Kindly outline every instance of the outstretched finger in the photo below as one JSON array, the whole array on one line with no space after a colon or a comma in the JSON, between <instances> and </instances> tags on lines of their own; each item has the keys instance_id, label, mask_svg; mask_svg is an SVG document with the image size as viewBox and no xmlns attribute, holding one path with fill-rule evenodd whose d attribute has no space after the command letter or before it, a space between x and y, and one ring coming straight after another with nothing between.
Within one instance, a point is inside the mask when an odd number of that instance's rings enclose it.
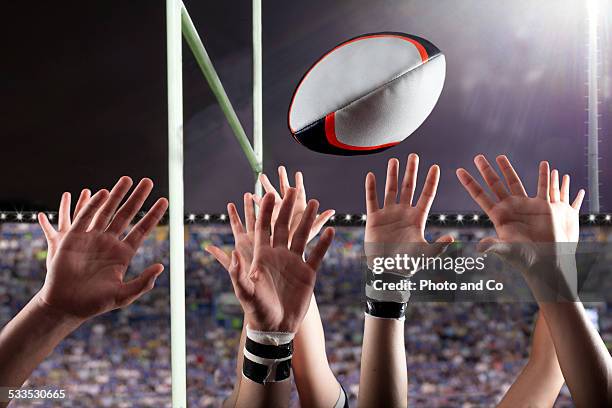
<instances>
[{"instance_id":1,"label":"outstretched finger","mask_svg":"<svg viewBox=\"0 0 612 408\"><path fill-rule=\"evenodd\" d=\"M456 174L460 182L474 200L481 208L486 214L494 207L494 203L487 194L479 183L473 178L469 172L462 168L456 170Z\"/></svg>"},{"instance_id":2,"label":"outstretched finger","mask_svg":"<svg viewBox=\"0 0 612 408\"><path fill-rule=\"evenodd\" d=\"M281 199L281 197L278 192L274 187L266 175L262 173L259 177L259 180L266 193L272 193L274 196L276 201Z\"/></svg>"},{"instance_id":3,"label":"outstretched finger","mask_svg":"<svg viewBox=\"0 0 612 408\"><path fill-rule=\"evenodd\" d=\"M289 226L296 199L297 192L295 188L287 188L273 228L273 247L280 247L287 248L289 236Z\"/></svg>"},{"instance_id":4,"label":"outstretched finger","mask_svg":"<svg viewBox=\"0 0 612 408\"><path fill-rule=\"evenodd\" d=\"M569 203L570 182L570 176L566 174L567 175L564 175L562 179L562 183L560 193L560 198L562 202Z\"/></svg>"},{"instance_id":5,"label":"outstretched finger","mask_svg":"<svg viewBox=\"0 0 612 408\"><path fill-rule=\"evenodd\" d=\"M205 250L210 254L227 270L229 270L231 260L230 257L223 250L216 246L212 245L205 246Z\"/></svg>"},{"instance_id":6,"label":"outstretched finger","mask_svg":"<svg viewBox=\"0 0 612 408\"><path fill-rule=\"evenodd\" d=\"M295 186L298 190L298 193L296 201L304 200L305 203L306 196L306 192L302 172L299 171L295 173Z\"/></svg>"},{"instance_id":7,"label":"outstretched finger","mask_svg":"<svg viewBox=\"0 0 612 408\"><path fill-rule=\"evenodd\" d=\"M71 194L68 192L64 192L61 198L60 205L58 213L58 231L64 232L70 229L71 223L70 211L71 203Z\"/></svg>"},{"instance_id":8,"label":"outstretched finger","mask_svg":"<svg viewBox=\"0 0 612 408\"><path fill-rule=\"evenodd\" d=\"M577 193L577 195L573 203L572 202L572 206L574 209L579 211L583 202L583 200L585 196L585 191L586 190L582 189Z\"/></svg>"},{"instance_id":9,"label":"outstretched finger","mask_svg":"<svg viewBox=\"0 0 612 408\"><path fill-rule=\"evenodd\" d=\"M393 158L388 161L386 180L385 187L384 206L388 206L397 202L398 185L399 165L399 159Z\"/></svg>"},{"instance_id":10,"label":"outstretched finger","mask_svg":"<svg viewBox=\"0 0 612 408\"><path fill-rule=\"evenodd\" d=\"M428 214L436 195L440 174L440 169L438 165L432 165L429 170L420 196L417 202L416 207L422 214L426 215Z\"/></svg>"},{"instance_id":11,"label":"outstretched finger","mask_svg":"<svg viewBox=\"0 0 612 408\"><path fill-rule=\"evenodd\" d=\"M551 202L556 202L560 201L559 180L559 175L558 170L554 169L551 173L551 178L550 189L549 193Z\"/></svg>"},{"instance_id":12,"label":"outstretched finger","mask_svg":"<svg viewBox=\"0 0 612 408\"><path fill-rule=\"evenodd\" d=\"M109 196L109 192L103 189L94 194L85 206L79 213L72 224L70 230L77 232L85 232L89 227L94 217L99 210L102 206L107 200Z\"/></svg>"},{"instance_id":13,"label":"outstretched finger","mask_svg":"<svg viewBox=\"0 0 612 408\"><path fill-rule=\"evenodd\" d=\"M124 307L131 304L154 287L155 282L158 276L163 272L164 268L163 264L154 264L145 269L139 276L129 281L122 284L119 290L119 294L116 298L116 307Z\"/></svg>"},{"instance_id":14,"label":"outstretched finger","mask_svg":"<svg viewBox=\"0 0 612 408\"><path fill-rule=\"evenodd\" d=\"M376 189L376 181L375 177L373 173L369 172L366 177L365 182L366 209L368 214L372 213L379 210L377 194Z\"/></svg>"},{"instance_id":15,"label":"outstretched finger","mask_svg":"<svg viewBox=\"0 0 612 408\"><path fill-rule=\"evenodd\" d=\"M245 193L243 198L244 204L244 210L246 229L247 233L251 233L255 231L255 226L256 218L254 204L254 196L250 193Z\"/></svg>"},{"instance_id":16,"label":"outstretched finger","mask_svg":"<svg viewBox=\"0 0 612 408\"><path fill-rule=\"evenodd\" d=\"M118 235L124 232L140 209L151 192L153 188L153 181L147 178L143 178L138 184L124 204L118 210L106 230L108 232L115 235Z\"/></svg>"},{"instance_id":17,"label":"outstretched finger","mask_svg":"<svg viewBox=\"0 0 612 408\"><path fill-rule=\"evenodd\" d=\"M135 251L139 248L143 241L156 226L164 215L168 207L168 201L164 198L159 198L146 214L130 231L123 240Z\"/></svg>"},{"instance_id":18,"label":"outstretched finger","mask_svg":"<svg viewBox=\"0 0 612 408\"><path fill-rule=\"evenodd\" d=\"M539 177L538 182L537 197L545 200L549 201L550 197L549 194L550 176L549 163L546 161L542 161L539 166Z\"/></svg>"},{"instance_id":19,"label":"outstretched finger","mask_svg":"<svg viewBox=\"0 0 612 408\"><path fill-rule=\"evenodd\" d=\"M91 197L91 191L88 189L83 189L80 195L74 210L73 217L71 218L75 219L80 211L82 210L87 203Z\"/></svg>"},{"instance_id":20,"label":"outstretched finger","mask_svg":"<svg viewBox=\"0 0 612 408\"><path fill-rule=\"evenodd\" d=\"M291 187L288 178L287 172L285 167L283 166L279 166L278 168L279 182L280 193L281 197L285 197L287 190Z\"/></svg>"},{"instance_id":21,"label":"outstretched finger","mask_svg":"<svg viewBox=\"0 0 612 408\"><path fill-rule=\"evenodd\" d=\"M41 212L39 213L38 214L38 219L39 223L47 241L50 241L54 236L57 232L53 227L46 214Z\"/></svg>"},{"instance_id":22,"label":"outstretched finger","mask_svg":"<svg viewBox=\"0 0 612 408\"><path fill-rule=\"evenodd\" d=\"M310 200L303 214L299 224L292 238L291 245L291 251L301 256L304 251L318 210L319 204L317 200Z\"/></svg>"},{"instance_id":23,"label":"outstretched finger","mask_svg":"<svg viewBox=\"0 0 612 408\"><path fill-rule=\"evenodd\" d=\"M405 173L403 178L401 190L400 195L400 203L408 205L412 205L415 190L417 181L418 167L419 163L419 159L418 154L412 153L408 156L407 163Z\"/></svg>"},{"instance_id":24,"label":"outstretched finger","mask_svg":"<svg viewBox=\"0 0 612 408\"><path fill-rule=\"evenodd\" d=\"M335 213L335 210L329 209L316 216L315 220L312 226L309 238L309 241L317 235L322 228L329 220Z\"/></svg>"},{"instance_id":25,"label":"outstretched finger","mask_svg":"<svg viewBox=\"0 0 612 408\"><path fill-rule=\"evenodd\" d=\"M236 207L234 203L228 203L227 208L232 233L235 239L241 234L245 232L242 222L240 218Z\"/></svg>"},{"instance_id":26,"label":"outstretched finger","mask_svg":"<svg viewBox=\"0 0 612 408\"><path fill-rule=\"evenodd\" d=\"M270 233L272 217L274 206L275 197L273 193L266 193L260 202L260 208L259 215L256 221L255 232L255 250L260 247L270 246Z\"/></svg>"},{"instance_id":27,"label":"outstretched finger","mask_svg":"<svg viewBox=\"0 0 612 408\"><path fill-rule=\"evenodd\" d=\"M527 197L526 191L520 179L520 178L507 157L506 155L497 156L496 161L502 173L510 191L512 194L520 196Z\"/></svg>"},{"instance_id":28,"label":"outstretched finger","mask_svg":"<svg viewBox=\"0 0 612 408\"><path fill-rule=\"evenodd\" d=\"M106 229L125 195L129 190L133 183L131 177L124 176L120 178L111 191L108 199L97 214L90 229L96 231L103 231Z\"/></svg>"},{"instance_id":29,"label":"outstretched finger","mask_svg":"<svg viewBox=\"0 0 612 408\"><path fill-rule=\"evenodd\" d=\"M489 163L484 156L480 154L475 157L474 162L484 179L486 183L494 194L499 200L503 200L509 196L509 194L504 186L502 181L497 173Z\"/></svg>"},{"instance_id":30,"label":"outstretched finger","mask_svg":"<svg viewBox=\"0 0 612 408\"><path fill-rule=\"evenodd\" d=\"M315 271L317 271L323 259L333 240L335 233L335 229L330 227L325 229L315 247L310 254L308 258L307 262L311 268Z\"/></svg>"}]
</instances>

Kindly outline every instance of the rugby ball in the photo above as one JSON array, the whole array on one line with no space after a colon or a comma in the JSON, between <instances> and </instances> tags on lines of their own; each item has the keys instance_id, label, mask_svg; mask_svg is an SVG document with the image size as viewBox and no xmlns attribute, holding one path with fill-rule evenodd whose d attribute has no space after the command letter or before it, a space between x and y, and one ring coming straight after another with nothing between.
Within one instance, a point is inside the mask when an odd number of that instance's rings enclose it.
<instances>
[{"instance_id":1,"label":"rugby ball","mask_svg":"<svg viewBox=\"0 0 612 408\"><path fill-rule=\"evenodd\" d=\"M437 47L423 38L403 33L383 32L362 35L342 43L326 53L314 63L302 78L293 94L288 113L288 123L291 133L299 143L312 150L323 153L341 155L356 155L376 153L398 144L412 134L426 119L432 111L438 100L444 84L446 68L445 57Z\"/></svg>"}]
</instances>

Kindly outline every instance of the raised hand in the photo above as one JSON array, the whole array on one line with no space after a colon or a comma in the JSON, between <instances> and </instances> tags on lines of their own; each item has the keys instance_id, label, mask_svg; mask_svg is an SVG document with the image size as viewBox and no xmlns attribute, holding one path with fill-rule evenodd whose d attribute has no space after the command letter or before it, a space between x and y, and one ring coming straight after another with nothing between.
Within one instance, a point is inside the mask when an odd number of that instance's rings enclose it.
<instances>
[{"instance_id":1,"label":"raised hand","mask_svg":"<svg viewBox=\"0 0 612 408\"><path fill-rule=\"evenodd\" d=\"M234 237L235 249L240 255L243 261L247 265L251 265L253 258L254 239L256 218L252 193L244 193L244 204L245 226L243 226L237 211L236 207L233 203L229 203L227 207L231 229ZM221 248L213 245L208 245L205 249L221 263L225 269L229 271L231 260L230 256L224 252Z\"/></svg>"},{"instance_id":2,"label":"raised hand","mask_svg":"<svg viewBox=\"0 0 612 408\"><path fill-rule=\"evenodd\" d=\"M259 205L262 197L246 192L243 197L244 204L245 228L241 228L241 223L236 206L230 202L227 207L230 223L235 242L235 248L247 265L251 265L254 244L255 214L254 202ZM272 228L275 225L283 198L291 187L288 178L285 166L279 166L278 171L279 177L280 195L265 174L260 175L260 181L266 192L274 195L274 207L271 220ZM295 172L295 182L297 193L292 213L290 217L289 244L305 211L307 204L302 172ZM317 215L313 224L308 238L308 242L314 238L320 231L325 223L335 214L335 210L329 209ZM231 262L230 256L221 249L211 244L205 249L210 253L228 270Z\"/></svg>"},{"instance_id":3,"label":"raised hand","mask_svg":"<svg viewBox=\"0 0 612 408\"><path fill-rule=\"evenodd\" d=\"M288 176L284 166L279 166L278 169L280 195L265 174L261 174L259 179L264 189L267 193L273 193L275 198L274 209L272 216L272 224L275 224L283 198L290 187ZM297 195L296 200L292 214L290 218L290 226L289 243L291 242L291 238L298 226L301 218L306 208L307 204L306 194L302 172L295 172L295 187L297 190ZM320 231L325 223L334 215L335 211L330 208L322 213L317 215L309 235L308 241L315 237ZM258 205L262 198L253 194L253 198Z\"/></svg>"},{"instance_id":4,"label":"raised hand","mask_svg":"<svg viewBox=\"0 0 612 408\"><path fill-rule=\"evenodd\" d=\"M233 251L229 273L237 296L244 310L249 325L255 330L278 332L296 332L310 304L316 276L316 271L332 241L334 232L331 228L325 230L316 246L312 251L307 261L303 261L303 255L318 209L318 201L310 200L293 235L293 238L289 246L290 221L297 194L296 188L289 188L285 194L274 225L271 239L270 234L275 197L273 193L266 193L261 201L259 217L256 222L253 260L250 266L242 259L238 251Z\"/></svg>"},{"instance_id":5,"label":"raised hand","mask_svg":"<svg viewBox=\"0 0 612 408\"><path fill-rule=\"evenodd\" d=\"M475 179L464 169L457 169L457 176L467 191L493 222L498 238L489 237L481 240L480 250L492 249L497 252L513 251L513 262L523 270L540 261L538 248L546 248L545 243L574 243L578 241L579 210L585 194L584 190L579 191L572 204L569 200L570 177L565 175L560 187L558 170L550 172L548 162L541 162L539 168L539 179L536 197L528 196L519 177L506 156L498 156L496 160L505 180L505 184L483 155L477 155L474 160L479 171L496 198L492 199ZM570 244L563 248L571 248Z\"/></svg>"},{"instance_id":6,"label":"raised hand","mask_svg":"<svg viewBox=\"0 0 612 408\"><path fill-rule=\"evenodd\" d=\"M424 237L424 231L428 214L436 194L440 171L438 166L434 165L429 169L421 195L414 207L412 204L416 186L419 160L418 155L411 153L408 158L406 170L399 193L399 203L397 198L398 192L399 160L391 158L388 163L384 202L383 208L379 207L376 189L376 180L373 173L367 173L365 184L367 213L365 234L366 252L367 257L372 252L384 251L384 255L394 255L398 253L415 252L410 255L419 255L434 256L440 254L454 239L449 235L442 236L433 244L429 244Z\"/></svg>"},{"instance_id":7,"label":"raised hand","mask_svg":"<svg viewBox=\"0 0 612 408\"><path fill-rule=\"evenodd\" d=\"M121 239L122 235L148 196L154 184L146 178L137 187L125 203L118 209L123 198L132 185L131 179L123 176L110 192L102 190L93 195L77 212L72 224L65 216L69 211L67 202L63 207L64 215L58 231L53 230L46 222L46 217L39 215L46 236L54 249L43 288L37 295L44 304L69 316L84 320L111 310L129 305L153 287L155 280L163 270L163 265L155 264L148 267L137 277L124 283L125 273L132 258L146 237L157 224L167 209L168 204L166 198L159 199L142 219Z\"/></svg>"}]
</instances>

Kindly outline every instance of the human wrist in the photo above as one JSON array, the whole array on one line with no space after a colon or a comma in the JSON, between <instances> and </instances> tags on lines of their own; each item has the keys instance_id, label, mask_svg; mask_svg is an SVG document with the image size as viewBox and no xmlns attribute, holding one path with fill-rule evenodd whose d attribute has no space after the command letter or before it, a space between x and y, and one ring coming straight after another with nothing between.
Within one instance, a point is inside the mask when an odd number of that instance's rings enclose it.
<instances>
[{"instance_id":1,"label":"human wrist","mask_svg":"<svg viewBox=\"0 0 612 408\"><path fill-rule=\"evenodd\" d=\"M574 254L565 254L540 258L529 267L524 273L525 279L537 302L578 301L577 276L577 266Z\"/></svg>"},{"instance_id":2,"label":"human wrist","mask_svg":"<svg viewBox=\"0 0 612 408\"><path fill-rule=\"evenodd\" d=\"M243 375L253 381L264 385L268 383L278 382L286 380L290 377L291 369L291 363L293 352L293 345L294 333L280 332L267 332L256 330L247 325L246 330L246 338L243 353Z\"/></svg>"},{"instance_id":3,"label":"human wrist","mask_svg":"<svg viewBox=\"0 0 612 408\"><path fill-rule=\"evenodd\" d=\"M249 327L250 329L263 332L273 332L296 333L301 325L303 318L299 319L295 317L283 317L280 319L271 318L272 316L268 315L262 316L261 312L256 314L253 310L248 313L245 313L244 325Z\"/></svg>"},{"instance_id":4,"label":"human wrist","mask_svg":"<svg viewBox=\"0 0 612 408\"><path fill-rule=\"evenodd\" d=\"M31 308L31 313L39 317L41 323L49 326L53 326L59 329L67 332L71 332L77 329L80 325L84 323L87 319L70 314L52 305L46 301L42 293L38 292L32 299L30 302Z\"/></svg>"},{"instance_id":5,"label":"human wrist","mask_svg":"<svg viewBox=\"0 0 612 408\"><path fill-rule=\"evenodd\" d=\"M387 319L404 320L408 302L410 298L410 275L402 271L394 270L388 270L378 271L368 265L365 275L365 299L364 306L366 315L377 318Z\"/></svg>"}]
</instances>

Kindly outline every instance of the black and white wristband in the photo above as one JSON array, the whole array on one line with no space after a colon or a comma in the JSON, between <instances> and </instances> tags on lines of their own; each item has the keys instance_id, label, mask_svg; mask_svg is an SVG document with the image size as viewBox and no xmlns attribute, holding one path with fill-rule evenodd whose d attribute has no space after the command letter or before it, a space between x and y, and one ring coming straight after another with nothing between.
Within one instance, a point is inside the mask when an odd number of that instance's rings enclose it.
<instances>
[{"instance_id":1,"label":"black and white wristband","mask_svg":"<svg viewBox=\"0 0 612 408\"><path fill-rule=\"evenodd\" d=\"M402 283L406 283L410 278L399 273L385 272L381 274L375 274L370 270L366 271L365 294L365 313L370 316L378 318L404 320L408 302L410 298L410 291L403 288ZM393 290L386 289L392 283L394 288L402 288ZM383 283L387 285L383 290Z\"/></svg>"},{"instance_id":2,"label":"black and white wristband","mask_svg":"<svg viewBox=\"0 0 612 408\"><path fill-rule=\"evenodd\" d=\"M390 302L381 301L373 299L366 297L365 313L370 316L377 318L401 320L405 320L405 315L408 303Z\"/></svg>"},{"instance_id":3,"label":"black and white wristband","mask_svg":"<svg viewBox=\"0 0 612 408\"><path fill-rule=\"evenodd\" d=\"M291 360L293 352L293 343L294 333L278 332L265 332L253 330L247 326L247 336L244 349L243 370L243 375L253 381L262 384L284 381L290 377L291 369Z\"/></svg>"}]
</instances>

